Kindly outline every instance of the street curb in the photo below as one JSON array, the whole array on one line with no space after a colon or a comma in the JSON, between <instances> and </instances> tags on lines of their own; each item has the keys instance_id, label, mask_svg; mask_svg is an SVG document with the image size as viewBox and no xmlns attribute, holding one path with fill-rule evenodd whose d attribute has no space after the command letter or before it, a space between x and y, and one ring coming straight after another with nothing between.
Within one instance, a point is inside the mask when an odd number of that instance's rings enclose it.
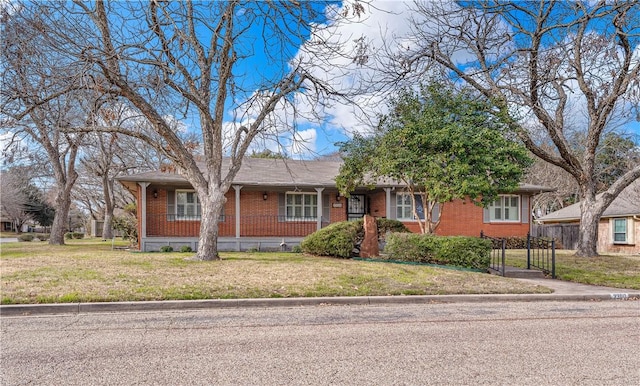
<instances>
[{"instance_id":1,"label":"street curb","mask_svg":"<svg viewBox=\"0 0 640 386\"><path fill-rule=\"evenodd\" d=\"M185 310L227 308L260 308L345 305L419 304L501 302L507 301L516 302L551 301L596 301L619 300L640 300L640 293L622 293L562 294L484 294L444 295L381 296L363 297L326 297L292 298L236 299L179 300L167 301L112 302L96 303L25 304L17 305L0 305L0 317L98 313Z\"/></svg>"}]
</instances>

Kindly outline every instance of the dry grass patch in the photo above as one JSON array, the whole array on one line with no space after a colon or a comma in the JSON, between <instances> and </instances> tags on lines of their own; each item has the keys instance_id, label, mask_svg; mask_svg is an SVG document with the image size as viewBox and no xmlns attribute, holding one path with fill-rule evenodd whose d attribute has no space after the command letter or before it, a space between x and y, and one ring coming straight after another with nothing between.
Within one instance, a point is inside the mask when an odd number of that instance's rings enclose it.
<instances>
[{"instance_id":1,"label":"dry grass patch","mask_svg":"<svg viewBox=\"0 0 640 386\"><path fill-rule=\"evenodd\" d=\"M119 301L185 299L346 296L408 295L483 293L546 293L548 289L486 274L442 269L430 267L316 257L290 253L221 253L222 260L213 262L186 261L193 253L141 253L111 249L111 242L102 242L96 239L70 241L66 246L50 246L45 243L3 243L0 264L3 304L26 303Z\"/></svg>"},{"instance_id":2,"label":"dry grass patch","mask_svg":"<svg viewBox=\"0 0 640 386\"><path fill-rule=\"evenodd\" d=\"M588 284L605 286L617 288L636 289L640 289L640 258L636 256L614 255L602 255L592 258L576 257L574 251L564 250L556 250L556 274L558 279ZM526 250L507 250L507 255L506 264L518 267L526 267L527 259L526 254Z\"/></svg>"}]
</instances>

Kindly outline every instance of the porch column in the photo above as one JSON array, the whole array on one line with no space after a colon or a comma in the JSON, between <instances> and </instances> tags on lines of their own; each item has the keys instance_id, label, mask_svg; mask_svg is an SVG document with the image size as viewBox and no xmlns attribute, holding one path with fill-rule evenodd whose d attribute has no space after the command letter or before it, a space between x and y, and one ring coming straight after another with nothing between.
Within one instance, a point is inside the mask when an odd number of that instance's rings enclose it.
<instances>
[{"instance_id":1,"label":"porch column","mask_svg":"<svg viewBox=\"0 0 640 386\"><path fill-rule=\"evenodd\" d=\"M235 191L235 230L236 238L240 238L240 190L241 190L243 186L239 185L233 185L233 187Z\"/></svg>"},{"instance_id":2,"label":"porch column","mask_svg":"<svg viewBox=\"0 0 640 386\"><path fill-rule=\"evenodd\" d=\"M147 188L150 184L149 182L138 182L138 184L141 188L141 196L140 200L141 212L141 217L140 221L141 229L140 240L142 244L143 238L146 238L147 226L147 222L146 218L147 212L147 196L146 192ZM141 249L145 248L141 244Z\"/></svg>"},{"instance_id":3,"label":"porch column","mask_svg":"<svg viewBox=\"0 0 640 386\"><path fill-rule=\"evenodd\" d=\"M314 188L317 192L317 230L320 230L322 227L322 214L323 210L322 193L324 189L325 188Z\"/></svg>"},{"instance_id":4,"label":"porch column","mask_svg":"<svg viewBox=\"0 0 640 386\"><path fill-rule=\"evenodd\" d=\"M385 199L385 211L386 213L385 217L389 219L392 218L391 213L391 192L392 188L386 187L388 188L383 188L385 192L386 196Z\"/></svg>"}]
</instances>

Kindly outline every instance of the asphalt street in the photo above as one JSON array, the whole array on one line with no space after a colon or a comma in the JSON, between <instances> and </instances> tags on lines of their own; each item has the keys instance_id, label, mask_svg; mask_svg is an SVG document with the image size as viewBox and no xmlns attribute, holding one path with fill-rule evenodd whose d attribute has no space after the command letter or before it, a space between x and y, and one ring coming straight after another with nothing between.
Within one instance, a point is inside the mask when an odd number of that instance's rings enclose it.
<instances>
[{"instance_id":1,"label":"asphalt street","mask_svg":"<svg viewBox=\"0 0 640 386\"><path fill-rule=\"evenodd\" d=\"M228 308L174 311L158 311L111 313L76 313L56 315L1 317L0 385L405 385L640 385L640 301L620 300L616 301L569 301L362 305L328 305L264 308Z\"/></svg>"}]
</instances>

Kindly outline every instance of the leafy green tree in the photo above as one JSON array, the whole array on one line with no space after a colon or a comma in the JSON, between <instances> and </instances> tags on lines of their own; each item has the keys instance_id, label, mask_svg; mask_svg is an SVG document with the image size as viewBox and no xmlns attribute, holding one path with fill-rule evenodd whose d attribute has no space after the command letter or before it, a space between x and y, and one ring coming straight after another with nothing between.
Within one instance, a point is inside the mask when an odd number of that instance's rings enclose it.
<instances>
[{"instance_id":1,"label":"leafy green tree","mask_svg":"<svg viewBox=\"0 0 640 386\"><path fill-rule=\"evenodd\" d=\"M640 45L640 1L438 1L416 0L411 7L407 30L410 32L387 45L400 44L403 49L388 56L389 62L384 64L386 71L397 74L392 84L397 84L398 78L420 79L424 73L441 73L495 101L499 109L521 114L512 123L520 139L534 155L563 169L577 182L580 204L580 226L576 256L597 256L599 222L603 213L623 190L640 177L639 164L619 176L607 189L599 194L600 185L596 168L596 154L606 132L617 125L631 123L640 110L640 63L638 56ZM572 128L584 133L585 142L582 148L574 148L571 139Z\"/></svg>"},{"instance_id":2,"label":"leafy green tree","mask_svg":"<svg viewBox=\"0 0 640 386\"><path fill-rule=\"evenodd\" d=\"M459 91L437 82L421 86L417 92L406 90L390 102L391 113L382 117L376 133L368 138L357 134L351 141L339 144L345 161L336 180L338 186L343 194L347 194L358 186L369 185L381 178L390 178L404 183L413 200L414 215L419 221L422 233L433 233L440 222L433 219L434 205L468 197L480 205L493 201L499 193L516 189L523 175L523 171L531 162L526 149L514 139L501 116L493 114L495 110L490 102L476 97L466 90ZM423 204L424 216L419 216L416 196L420 197Z\"/></svg>"},{"instance_id":3,"label":"leafy green tree","mask_svg":"<svg viewBox=\"0 0 640 386\"><path fill-rule=\"evenodd\" d=\"M24 207L25 212L31 215L32 219L42 226L47 227L51 226L53 223L55 215L55 210L46 200L41 190L32 184L29 184L23 188L24 197L26 197L26 201Z\"/></svg>"}]
</instances>

